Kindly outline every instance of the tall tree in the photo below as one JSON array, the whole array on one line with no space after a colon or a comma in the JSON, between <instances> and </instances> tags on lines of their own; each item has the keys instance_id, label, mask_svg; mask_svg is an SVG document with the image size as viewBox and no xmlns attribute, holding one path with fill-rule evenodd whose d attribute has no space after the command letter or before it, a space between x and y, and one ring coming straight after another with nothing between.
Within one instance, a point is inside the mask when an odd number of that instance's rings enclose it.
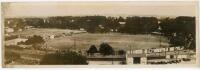
<instances>
[{"instance_id":1,"label":"tall tree","mask_svg":"<svg viewBox=\"0 0 200 70\"><path fill-rule=\"evenodd\" d=\"M25 44L30 45L37 44L41 44L45 42L43 38L40 36L35 35L32 37L28 38L27 42L26 40L25 43Z\"/></svg>"},{"instance_id":2,"label":"tall tree","mask_svg":"<svg viewBox=\"0 0 200 70\"><path fill-rule=\"evenodd\" d=\"M103 55L109 55L113 54L114 50L108 43L104 43L100 44L99 52Z\"/></svg>"},{"instance_id":3,"label":"tall tree","mask_svg":"<svg viewBox=\"0 0 200 70\"><path fill-rule=\"evenodd\" d=\"M91 45L88 51L86 51L90 54L88 55L93 55L93 54L98 52L97 47L96 49L95 45Z\"/></svg>"}]
</instances>

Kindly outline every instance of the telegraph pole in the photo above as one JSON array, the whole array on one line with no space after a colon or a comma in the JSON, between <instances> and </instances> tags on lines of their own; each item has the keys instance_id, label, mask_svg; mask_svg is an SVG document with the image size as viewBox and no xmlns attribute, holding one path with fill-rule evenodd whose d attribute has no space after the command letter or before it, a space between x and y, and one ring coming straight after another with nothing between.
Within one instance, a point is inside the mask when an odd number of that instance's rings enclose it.
<instances>
[{"instance_id":1,"label":"telegraph pole","mask_svg":"<svg viewBox=\"0 0 200 70\"><path fill-rule=\"evenodd\" d=\"M113 55L111 55L112 57L112 66L114 64L113 61Z\"/></svg>"},{"instance_id":2,"label":"telegraph pole","mask_svg":"<svg viewBox=\"0 0 200 70\"><path fill-rule=\"evenodd\" d=\"M162 43L161 40L162 33L161 32L161 28L159 26L160 35L159 39L160 37L160 41L158 42L160 42L159 46L161 47L162 46L161 43Z\"/></svg>"},{"instance_id":3,"label":"telegraph pole","mask_svg":"<svg viewBox=\"0 0 200 70\"><path fill-rule=\"evenodd\" d=\"M76 39L74 37L73 41L74 39L74 50L76 50Z\"/></svg>"}]
</instances>

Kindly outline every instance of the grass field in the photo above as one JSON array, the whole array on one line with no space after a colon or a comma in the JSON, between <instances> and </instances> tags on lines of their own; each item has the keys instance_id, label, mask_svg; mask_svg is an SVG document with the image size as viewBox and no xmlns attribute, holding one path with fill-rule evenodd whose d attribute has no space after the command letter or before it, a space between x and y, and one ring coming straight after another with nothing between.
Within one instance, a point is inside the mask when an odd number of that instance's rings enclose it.
<instances>
[{"instance_id":1,"label":"grass field","mask_svg":"<svg viewBox=\"0 0 200 70\"><path fill-rule=\"evenodd\" d=\"M40 59L45 55L45 51L36 50L30 49L25 49L17 47L12 47L8 46L10 47L5 47L4 49L5 53L10 53L10 55L6 54L8 55L4 55L4 63L7 61L11 61L13 62L8 62L8 64L6 62L6 65L31 65L39 64ZM16 58L13 56L18 55L20 56L20 57L13 60L11 59ZM12 54L13 53L15 54Z\"/></svg>"},{"instance_id":2,"label":"grass field","mask_svg":"<svg viewBox=\"0 0 200 70\"><path fill-rule=\"evenodd\" d=\"M108 43L109 44L115 49L122 49L126 50L131 48L130 47L133 49L138 49L149 48L153 48L160 47L160 36L152 35L132 35L116 33L97 34L85 33L81 34L78 34L70 36L68 36L61 38L57 38L50 40L46 42L48 46L59 49L64 49L77 47L75 48L80 49L88 49L90 45L96 45L96 47L99 47L100 44L104 42ZM169 46L167 38L161 37L161 43L162 47L167 47Z\"/></svg>"}]
</instances>

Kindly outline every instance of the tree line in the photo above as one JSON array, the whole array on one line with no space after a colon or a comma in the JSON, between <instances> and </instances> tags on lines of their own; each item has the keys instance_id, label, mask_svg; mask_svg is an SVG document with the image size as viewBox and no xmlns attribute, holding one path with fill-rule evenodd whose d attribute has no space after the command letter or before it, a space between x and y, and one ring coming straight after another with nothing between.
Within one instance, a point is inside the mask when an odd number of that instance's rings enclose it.
<instances>
[{"instance_id":1,"label":"tree line","mask_svg":"<svg viewBox=\"0 0 200 70\"><path fill-rule=\"evenodd\" d=\"M36 28L52 28L69 29L77 29L84 28L87 32L94 33L98 32L102 33L106 32L110 32L111 29L116 30L117 30L116 32L134 33L146 33L147 30L148 32L156 30L157 24L157 20L159 20L155 17L127 17L126 19L122 17L115 17L97 16L62 16L58 16L56 17L38 18L9 18L5 20L5 26L10 27L17 29L24 29L26 25L30 26L34 26ZM120 24L120 22L126 22L126 24ZM9 25L8 23L9 20Z\"/></svg>"},{"instance_id":2,"label":"tree line","mask_svg":"<svg viewBox=\"0 0 200 70\"><path fill-rule=\"evenodd\" d=\"M87 54L91 56L92 56L96 53L100 53L100 54L105 56L108 55L116 55L115 51L112 47L112 46L107 43L102 43L99 45L99 49L97 49L97 48L95 45L91 45L89 49L87 50ZM124 55L126 52L123 50L118 50L117 53L119 55Z\"/></svg>"}]
</instances>

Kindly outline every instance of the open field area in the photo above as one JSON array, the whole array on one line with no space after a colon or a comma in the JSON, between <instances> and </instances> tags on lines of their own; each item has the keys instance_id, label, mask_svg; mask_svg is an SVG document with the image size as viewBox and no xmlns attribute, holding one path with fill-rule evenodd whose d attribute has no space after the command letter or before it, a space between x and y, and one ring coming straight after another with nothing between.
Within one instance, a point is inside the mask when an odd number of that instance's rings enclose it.
<instances>
[{"instance_id":1,"label":"open field area","mask_svg":"<svg viewBox=\"0 0 200 70\"><path fill-rule=\"evenodd\" d=\"M149 48L153 48L160 47L160 40L161 38L161 43L162 47L168 47L168 41L165 37L161 37L157 35L146 34L144 35L139 34L137 35L124 34L118 33L107 33L103 34L99 33L91 34L93 33L81 33L82 31L75 30L59 29L30 29L22 32L16 33L12 33L14 34L27 36L38 35L54 35L65 34L69 34L70 32L74 33L74 34L66 36L56 38L52 39L46 41L46 45L49 47L55 48L58 49L62 49L75 48L76 46L76 49L85 49L89 48L89 46L94 44L95 45L98 47L102 42L106 42L111 45L114 49L126 49L124 50L130 49L130 46L133 49Z\"/></svg>"},{"instance_id":2,"label":"open field area","mask_svg":"<svg viewBox=\"0 0 200 70\"><path fill-rule=\"evenodd\" d=\"M130 49L131 46L132 49L151 48L155 48L160 46L160 40L159 36L151 35L130 35L117 33L103 34L95 34L85 33L83 34L78 34L70 36L67 36L63 38L58 38L47 41L47 45L56 48L63 48L74 47L74 46L79 49L89 48L89 46L94 44L94 45L98 46L103 42L105 42L109 44L115 49ZM162 37L162 46L167 47L168 45L167 41L166 39ZM128 47L129 45L130 47Z\"/></svg>"}]
</instances>

